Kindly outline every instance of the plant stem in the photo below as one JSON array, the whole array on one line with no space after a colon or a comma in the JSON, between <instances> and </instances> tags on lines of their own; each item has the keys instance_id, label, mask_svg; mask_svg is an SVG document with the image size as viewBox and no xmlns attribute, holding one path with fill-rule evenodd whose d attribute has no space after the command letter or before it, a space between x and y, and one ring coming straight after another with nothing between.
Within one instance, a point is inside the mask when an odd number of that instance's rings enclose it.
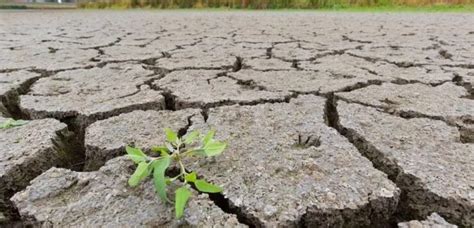
<instances>
[{"instance_id":1,"label":"plant stem","mask_svg":"<svg viewBox=\"0 0 474 228\"><path fill-rule=\"evenodd\" d=\"M178 178L184 174L182 173L181 173L176 176L170 179L170 181L174 181Z\"/></svg>"},{"instance_id":2,"label":"plant stem","mask_svg":"<svg viewBox=\"0 0 474 228\"><path fill-rule=\"evenodd\" d=\"M181 172L181 173L186 174L187 174L187 173L183 164L181 160L182 159L178 159L178 162L180 166Z\"/></svg>"}]
</instances>

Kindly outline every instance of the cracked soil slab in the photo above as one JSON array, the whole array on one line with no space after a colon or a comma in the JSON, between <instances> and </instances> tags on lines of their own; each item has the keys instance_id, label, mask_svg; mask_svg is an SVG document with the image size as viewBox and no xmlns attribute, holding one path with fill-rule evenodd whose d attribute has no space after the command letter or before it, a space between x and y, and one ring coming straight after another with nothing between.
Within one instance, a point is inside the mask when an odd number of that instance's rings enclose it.
<instances>
[{"instance_id":1,"label":"cracked soil slab","mask_svg":"<svg viewBox=\"0 0 474 228\"><path fill-rule=\"evenodd\" d=\"M300 63L299 67L306 70L311 70L326 71L334 74L343 75L364 75L367 77L376 75L380 81L396 81L419 82L429 84L436 84L452 80L455 74L448 72L444 72L440 67L432 66L402 68L390 63L384 62L372 62L346 54L340 55L330 55L322 57L310 62L305 61Z\"/></svg>"},{"instance_id":2,"label":"cracked soil slab","mask_svg":"<svg viewBox=\"0 0 474 228\"><path fill-rule=\"evenodd\" d=\"M189 119L193 116L200 115L200 110L194 109L186 109L173 112L168 110L162 111L156 111L152 110L146 111L135 111L117 116L104 120L96 122L89 126L86 130L85 136L86 158L86 169L89 170L98 168L111 158L124 154L125 145L134 145L143 149L148 152L152 146L157 146L164 145L165 139L164 128L170 128L177 132L186 128L189 123Z\"/></svg>"},{"instance_id":3,"label":"cracked soil slab","mask_svg":"<svg viewBox=\"0 0 474 228\"><path fill-rule=\"evenodd\" d=\"M355 102L384 109L388 112L400 115L406 117L426 116L431 118L444 120L450 124L455 125L460 127L463 142L474 142L474 100L468 97L469 93L465 88L449 83L445 83L435 87L417 83L413 84L401 85L387 83L387 84L369 86L352 92L338 93L336 95L348 101Z\"/></svg>"},{"instance_id":4,"label":"cracked soil slab","mask_svg":"<svg viewBox=\"0 0 474 228\"><path fill-rule=\"evenodd\" d=\"M383 173L373 168L371 163L357 152L356 148L334 130L324 123L324 109L325 99L310 95L293 98L289 103L261 104L254 106L231 106L211 109L206 124L193 117L192 129L216 129L218 139L229 141L228 147L222 155L212 160L194 163L191 169L208 180L223 187L223 196L229 200L229 204L255 224L268 227L295 227L301 224L311 227L327 226L333 227L386 225L398 202L399 190Z\"/></svg>"},{"instance_id":5,"label":"cracked soil slab","mask_svg":"<svg viewBox=\"0 0 474 228\"><path fill-rule=\"evenodd\" d=\"M436 213L432 213L431 215L426 218L426 220L418 221L420 220L414 220L406 222L398 223L398 228L457 228L458 226L449 223L445 221L445 219L440 216Z\"/></svg>"},{"instance_id":6,"label":"cracked soil slab","mask_svg":"<svg viewBox=\"0 0 474 228\"><path fill-rule=\"evenodd\" d=\"M446 120L461 118L464 116L472 116L474 113L474 100L466 98L467 92L463 87L457 86L451 83L447 83L434 87L417 83L413 84L401 85L387 83L380 85L372 85L364 88L349 92L337 93L336 95L348 101L362 103L368 105L382 108L388 111L409 113L412 112L432 117L440 117Z\"/></svg>"},{"instance_id":7,"label":"cracked soil slab","mask_svg":"<svg viewBox=\"0 0 474 228\"><path fill-rule=\"evenodd\" d=\"M266 101L284 101L286 97L291 94L287 92L270 92L254 86L243 83L226 76L220 76L221 71L187 70L185 71L176 71L169 74L163 78L153 82L153 86L159 89L169 92L174 98L174 108L179 109L193 107L210 107L222 104L233 104L237 103L246 104L256 103Z\"/></svg>"},{"instance_id":8,"label":"cracked soil slab","mask_svg":"<svg viewBox=\"0 0 474 228\"><path fill-rule=\"evenodd\" d=\"M4 129L0 129L0 145L2 149L0 164L0 179L2 184L0 185L2 189L12 190L27 186L29 180L52 166L65 164L68 158L64 151L58 150L63 148L58 148L59 134L66 134L66 125L54 119L30 120L25 125ZM0 117L0 122L6 121L4 117Z\"/></svg>"},{"instance_id":9,"label":"cracked soil slab","mask_svg":"<svg viewBox=\"0 0 474 228\"><path fill-rule=\"evenodd\" d=\"M43 70L54 71L64 69L69 69L94 65L89 60L99 54L96 50L90 49L89 50L68 48L55 51L51 54L51 49L45 46L31 46L31 47L12 50L1 50L5 53L0 56L0 63L1 61L0 69L9 69L34 68Z\"/></svg>"},{"instance_id":10,"label":"cracked soil slab","mask_svg":"<svg viewBox=\"0 0 474 228\"><path fill-rule=\"evenodd\" d=\"M40 75L36 73L35 73L22 70L21 71L17 71L2 73L0 73L0 97L5 97L9 96L10 93L15 93L16 91L21 90L25 83L26 83L39 77Z\"/></svg>"},{"instance_id":11,"label":"cracked soil slab","mask_svg":"<svg viewBox=\"0 0 474 228\"><path fill-rule=\"evenodd\" d=\"M23 70L16 71L10 72L0 73L0 113L9 114L8 111L9 106L15 103L18 98L19 94L26 90L33 81L34 81L41 76L39 74Z\"/></svg>"},{"instance_id":12,"label":"cracked soil slab","mask_svg":"<svg viewBox=\"0 0 474 228\"><path fill-rule=\"evenodd\" d=\"M152 90L146 83L156 77L152 71L146 70L140 65L136 64L108 64L103 68L81 69L62 72L56 74L56 75L38 80L27 94L20 96L20 107L22 111L32 118L40 118L51 117L59 119L74 117L79 117L81 122L80 125L86 125L93 121L137 109L153 109L158 110L164 108L164 98L160 92Z\"/></svg>"},{"instance_id":13,"label":"cracked soil slab","mask_svg":"<svg viewBox=\"0 0 474 228\"><path fill-rule=\"evenodd\" d=\"M68 151L65 145L60 141L62 137L68 134L65 124L53 119L44 119L29 121L25 125L5 129L0 129L0 146L1 150L0 157L0 211L6 210L5 200L13 193L27 186L30 180L31 180L45 171L54 166L64 166L70 163L74 157ZM0 124L7 120L7 119L0 116ZM6 213L10 213L7 209Z\"/></svg>"},{"instance_id":14,"label":"cracked soil slab","mask_svg":"<svg viewBox=\"0 0 474 228\"><path fill-rule=\"evenodd\" d=\"M285 61L274 58L265 59L263 58L256 58L254 59L247 59L243 61L244 66L254 70L265 71L287 70L293 70L292 63L290 62L285 62Z\"/></svg>"},{"instance_id":15,"label":"cracked soil slab","mask_svg":"<svg viewBox=\"0 0 474 228\"><path fill-rule=\"evenodd\" d=\"M401 204L404 209L401 213L407 213L411 215L427 216L432 212L437 212L448 220L467 227L474 225L474 193L472 187L474 183L474 144L460 142L460 134L457 128L449 126L441 121L424 118L405 119L380 112L373 108L355 104L349 104L340 100L337 107L341 131L358 146L362 153L374 162L377 168L381 169L391 177L403 191Z\"/></svg>"},{"instance_id":16,"label":"cracked soil slab","mask_svg":"<svg viewBox=\"0 0 474 228\"><path fill-rule=\"evenodd\" d=\"M162 203L156 195L152 181L148 181L135 188L129 187L127 182L135 166L132 161L125 157L118 157L110 161L98 171L90 172L75 172L70 170L53 168L34 179L29 187L13 196L12 200L22 216L46 226L59 227L65 226L88 227L178 227L182 226L189 227L246 227L240 224L234 216L226 214L209 200L207 196L194 194L186 209L182 220L175 220L173 205Z\"/></svg>"},{"instance_id":17,"label":"cracked soil slab","mask_svg":"<svg viewBox=\"0 0 474 228\"><path fill-rule=\"evenodd\" d=\"M271 71L265 72L250 70L243 70L233 73L229 73L230 76L242 81L250 81L261 87L265 88L265 90L275 92L284 92L288 93L292 92L309 93L319 93L323 94L332 92L341 91L355 87L361 84L366 84L370 82L379 80L380 77L368 74L364 75L349 75L331 74L330 72L306 71Z\"/></svg>"}]
</instances>

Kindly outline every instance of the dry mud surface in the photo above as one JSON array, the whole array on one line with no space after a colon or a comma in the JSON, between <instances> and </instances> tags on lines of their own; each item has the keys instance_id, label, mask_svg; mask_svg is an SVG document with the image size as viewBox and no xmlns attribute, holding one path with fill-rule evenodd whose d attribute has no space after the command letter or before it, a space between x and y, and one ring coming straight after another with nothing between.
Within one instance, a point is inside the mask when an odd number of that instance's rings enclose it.
<instances>
[{"instance_id":1,"label":"dry mud surface","mask_svg":"<svg viewBox=\"0 0 474 228\"><path fill-rule=\"evenodd\" d=\"M0 226L36 225L48 227L78 226L135 227L394 227L474 227L474 14L397 14L282 12L80 11L1 11L0 19L0 122L10 117L29 120L25 125L0 130ZM124 146L132 144L147 150L165 140L162 132L167 126L184 135L192 130L217 129L217 137L230 143L225 153L214 159L190 162L190 167L206 179L223 187L223 193L209 195L195 192L183 219L174 221L172 207L159 201L150 182L134 189L127 186L127 179L133 170L133 164L124 157Z\"/></svg>"}]
</instances>

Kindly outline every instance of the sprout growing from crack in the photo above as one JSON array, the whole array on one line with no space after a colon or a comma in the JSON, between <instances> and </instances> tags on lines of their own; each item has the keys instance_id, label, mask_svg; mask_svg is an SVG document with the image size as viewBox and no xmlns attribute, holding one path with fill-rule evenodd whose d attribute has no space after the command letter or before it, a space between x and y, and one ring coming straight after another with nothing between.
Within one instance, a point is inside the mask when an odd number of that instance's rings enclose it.
<instances>
[{"instance_id":1,"label":"sprout growing from crack","mask_svg":"<svg viewBox=\"0 0 474 228\"><path fill-rule=\"evenodd\" d=\"M209 183L202 179L198 179L197 172L188 172L183 162L185 158L196 156L211 157L216 156L222 153L226 147L226 143L221 142L214 139L215 130L211 130L202 137L198 131L194 131L181 138L179 138L177 133L168 128L165 128L166 140L165 145L152 147L152 151L157 153L161 156L155 157L146 155L141 149L128 146L126 148L127 156L137 164L137 168L128 180L128 184L132 187L137 186L145 179L153 173L153 180L156 192L163 202L174 203L168 197L166 187L175 181L182 184L175 192L175 212L176 218L182 218L185 207L192 194L190 190L192 184L198 191L209 193L217 193L222 191L221 187ZM177 176L171 177L166 176L166 171L173 161L179 166L180 173Z\"/></svg>"}]
</instances>

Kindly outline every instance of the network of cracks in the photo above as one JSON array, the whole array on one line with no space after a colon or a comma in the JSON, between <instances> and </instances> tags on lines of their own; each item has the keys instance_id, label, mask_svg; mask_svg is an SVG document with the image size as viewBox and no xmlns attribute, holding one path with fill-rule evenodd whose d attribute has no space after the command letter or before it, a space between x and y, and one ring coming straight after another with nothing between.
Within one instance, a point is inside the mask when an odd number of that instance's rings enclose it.
<instances>
[{"instance_id":1,"label":"network of cracks","mask_svg":"<svg viewBox=\"0 0 474 228\"><path fill-rule=\"evenodd\" d=\"M474 23L474 16L467 14L371 14L283 12L163 12L159 11L101 12L74 11L70 12L6 12L6 20L1 19L0 46L0 123L9 118L29 120L26 125L0 130L0 226L86 226L305 227L361 227L474 226L474 32L469 25ZM128 187L127 181L135 165L124 156L125 145L134 145L150 152L152 146L165 143L163 128L172 128L182 136L193 130L217 129L217 137L230 143L224 155L202 161L191 161L190 168L205 179L223 187L223 193L207 194L195 191L182 220L174 219L173 208L156 197L152 184L148 182L137 188Z\"/></svg>"}]
</instances>

